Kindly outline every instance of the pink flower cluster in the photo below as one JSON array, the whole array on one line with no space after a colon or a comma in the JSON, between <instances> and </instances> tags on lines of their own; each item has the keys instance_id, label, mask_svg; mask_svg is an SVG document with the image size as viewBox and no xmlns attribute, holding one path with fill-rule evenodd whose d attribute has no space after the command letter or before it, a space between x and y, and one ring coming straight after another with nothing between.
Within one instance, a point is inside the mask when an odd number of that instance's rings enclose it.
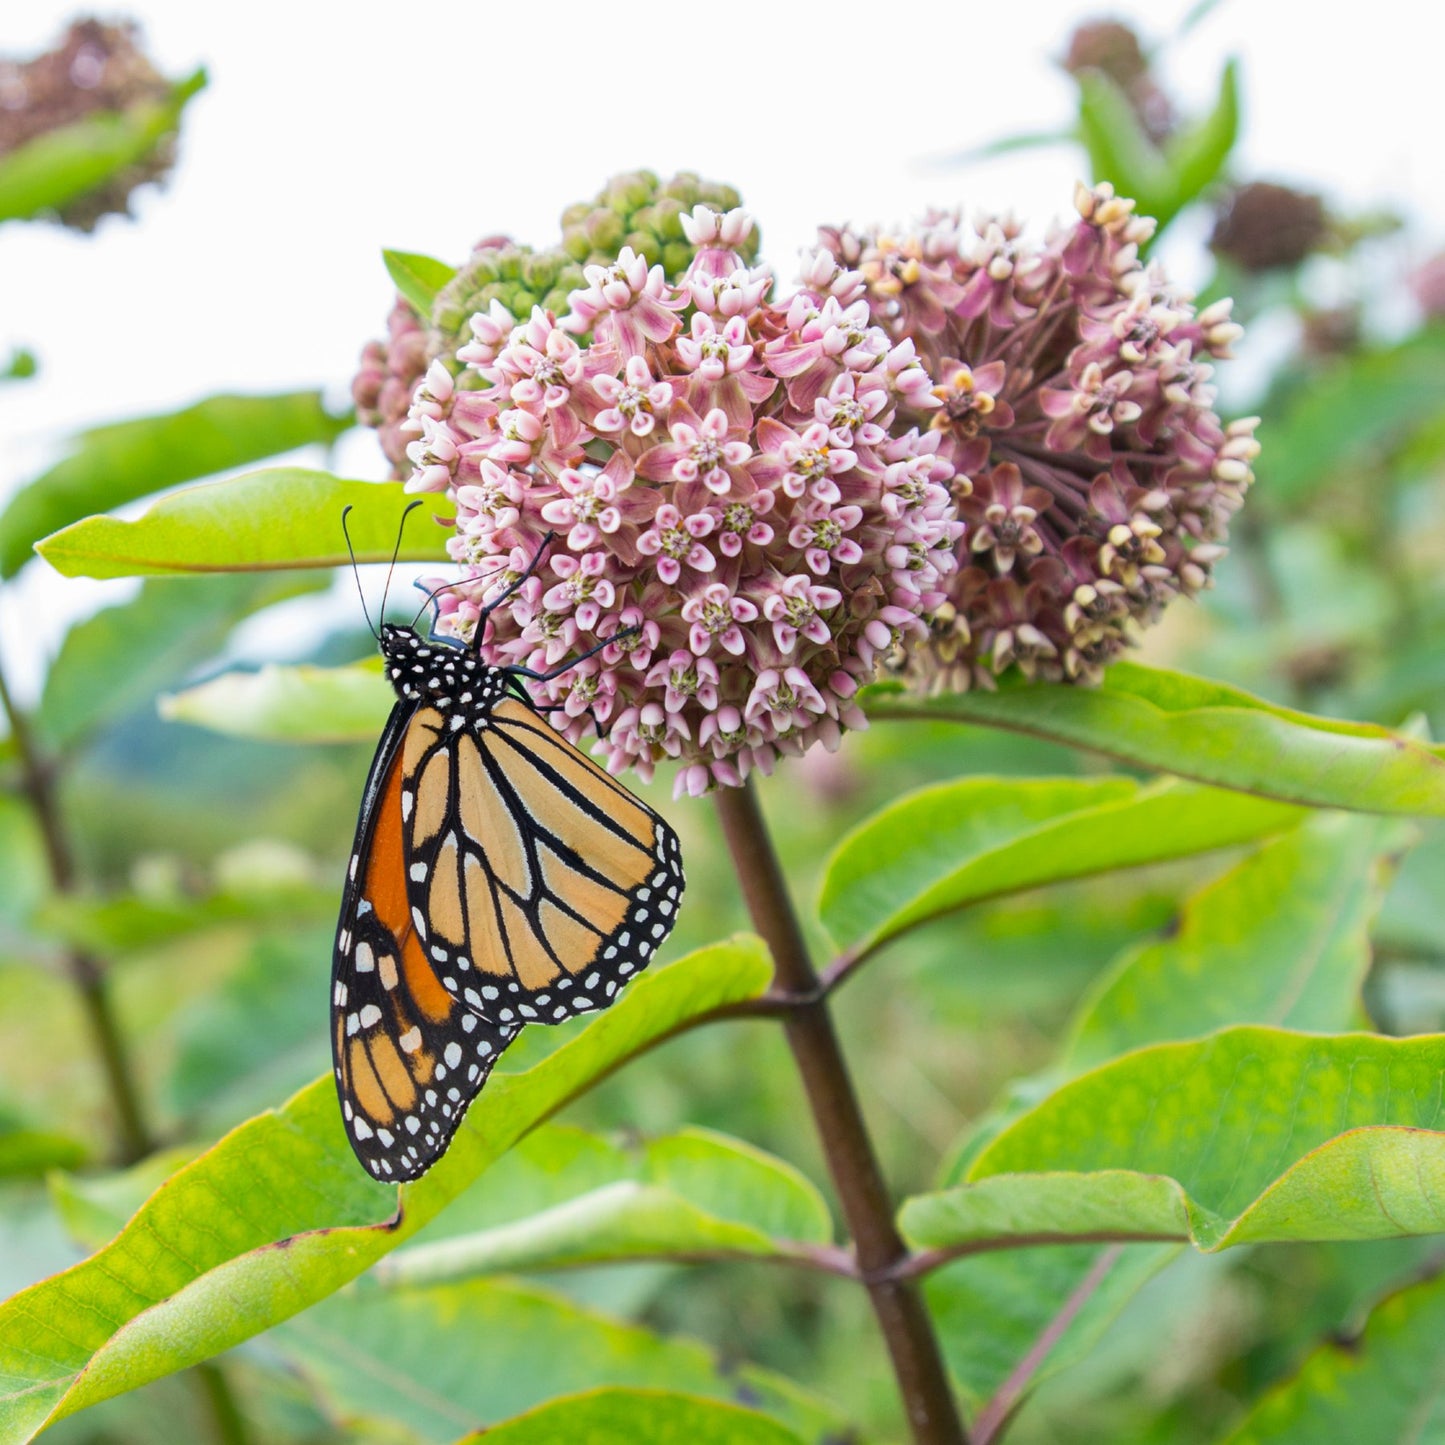
<instances>
[{"instance_id":1,"label":"pink flower cluster","mask_svg":"<svg viewBox=\"0 0 1445 1445\"><path fill-rule=\"evenodd\" d=\"M556 535L535 575L487 618L481 652L491 661L544 671L603 642L598 654L533 689L537 703L575 741L595 724L610 768L650 774L657 761L676 760L678 793L731 785L818 740L835 747L843 729L865 725L854 695L901 641L926 639L925 615L944 602L962 530L951 491L968 492L947 454L948 434L927 424L941 404L910 340L893 340L871 320L861 277L822 252L808 260L800 290L775 303L772 272L741 257L752 223L745 213L698 206L684 221L696 257L676 285L628 247L609 265L591 265L562 318L537 308L521 324L498 304L471 319L472 340L457 355L481 385L468 391L435 362L413 399L412 490L448 491L457 501L457 532L448 545L467 580L442 595L438 630L471 641L484 602L518 577L549 532Z\"/></svg>"},{"instance_id":2,"label":"pink flower cluster","mask_svg":"<svg viewBox=\"0 0 1445 1445\"><path fill-rule=\"evenodd\" d=\"M935 380L927 409L903 402L899 414L941 440L939 453L972 488L954 487L965 527L947 604L934 612L928 645L910 648L910 670L931 688L983 686L1015 664L1029 677L1091 682L1172 597L1204 588L1233 514L1252 479L1253 419L1226 426L1215 412L1210 366L1239 334L1226 300L1198 311L1138 254L1154 227L1106 185L1078 189L1078 220L1041 245L1029 244L1010 220L991 220L969 233L954 215L931 216L915 234L899 238L844 229L824 230L821 240L839 264L863 273L870 318L897 344L912 344Z\"/></svg>"}]
</instances>

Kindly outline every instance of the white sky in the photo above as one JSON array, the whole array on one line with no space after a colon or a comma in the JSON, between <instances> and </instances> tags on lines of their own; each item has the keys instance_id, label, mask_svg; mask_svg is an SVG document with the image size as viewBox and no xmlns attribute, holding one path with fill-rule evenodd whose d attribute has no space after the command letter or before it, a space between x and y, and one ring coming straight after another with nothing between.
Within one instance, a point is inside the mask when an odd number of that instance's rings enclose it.
<instances>
[{"instance_id":1,"label":"white sky","mask_svg":"<svg viewBox=\"0 0 1445 1445\"><path fill-rule=\"evenodd\" d=\"M222 389L263 391L322 385L342 404L361 343L382 331L392 292L378 254L384 245L459 261L479 234L501 230L542 245L554 238L558 211L623 168L688 169L738 185L760 222L766 254L786 276L819 220L904 218L933 203L1013 211L1041 222L1067 209L1080 159L1064 146L949 170L937 158L1005 134L1061 127L1071 119L1072 83L1051 64L1079 19L1103 13L1131 19L1146 36L1168 36L1190 8L1179 0L1097 6L1066 0L1017 4L793 2L755 6L516 4L434 0L422 5L140 0L123 8L143 24L150 52L171 76L205 63L212 85L188 108L179 166L167 191L141 196L140 225L108 220L91 239L35 224L0 226L0 355L23 343L40 353L42 376L29 384L0 386L0 497L45 465L68 429L174 406ZM1238 170L1320 189L1344 209L1407 205L1423 251L1445 243L1445 162L1440 158L1442 22L1432 8L1397 0L1358 4L1227 0L1165 55L1166 88L1179 99L1202 107L1228 54L1244 58L1245 126ZM125 595L125 585L60 582L35 563L0 625L0 636L24 690L66 616ZM52 42L76 9L48 0L10 1L0 21L0 53L23 56ZM357 477L381 475L380 457L365 432L342 449L337 468Z\"/></svg>"}]
</instances>

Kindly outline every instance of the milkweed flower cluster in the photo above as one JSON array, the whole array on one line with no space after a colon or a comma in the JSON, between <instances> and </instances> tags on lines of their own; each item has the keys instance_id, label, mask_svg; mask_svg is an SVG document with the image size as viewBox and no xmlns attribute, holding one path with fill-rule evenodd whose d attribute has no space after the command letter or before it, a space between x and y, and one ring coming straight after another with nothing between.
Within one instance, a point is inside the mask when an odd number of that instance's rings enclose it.
<instances>
[{"instance_id":1,"label":"milkweed flower cluster","mask_svg":"<svg viewBox=\"0 0 1445 1445\"><path fill-rule=\"evenodd\" d=\"M624 245L659 262L669 279L676 280L693 260L694 249L683 231L682 216L701 203L725 211L739 205L735 189L684 171L664 181L650 171L635 171L613 176L591 200L575 203L562 211L560 243L537 249L500 235L481 239L450 280L437 293L425 317L404 297L398 297L388 321L388 338L367 343L352 388L359 421L378 430L380 444L398 479L410 474L405 445L413 438L404 431L412 394L433 360L439 359L457 374L457 350L470 340L469 318L498 302L514 316L527 317L535 305L557 313L566 310L569 293L585 285L584 266L609 263ZM746 260L756 260L757 240L754 234L743 244ZM469 386L475 378L463 371L458 384Z\"/></svg>"},{"instance_id":2,"label":"milkweed flower cluster","mask_svg":"<svg viewBox=\"0 0 1445 1445\"><path fill-rule=\"evenodd\" d=\"M538 703L574 741L596 724L610 768L650 774L657 761L679 762L678 792L731 785L818 740L834 746L845 728L865 725L854 695L903 639L926 640L925 615L945 601L961 531L953 495L969 490L947 453L948 434L927 424L942 405L912 343L872 323L862 277L822 251L808 260L799 290L775 302L772 271L748 264L751 222L744 213L699 206L682 220L695 256L676 282L626 245L609 265L589 265L561 318L539 307L518 319L497 302L471 319L471 341L456 353L474 390L434 362L412 405L411 490L447 491L457 500L457 532L448 544L467 581L441 595L439 630L472 641L484 603L520 577L549 532L556 535L535 574L485 619L482 651L489 661L545 671L602 643L600 651L533 690Z\"/></svg>"},{"instance_id":3,"label":"milkweed flower cluster","mask_svg":"<svg viewBox=\"0 0 1445 1445\"><path fill-rule=\"evenodd\" d=\"M1103 185L1077 191L1078 220L1040 244L1030 244L1010 219L989 220L969 231L955 215L936 215L902 238L844 228L823 230L822 243L838 264L863 274L870 319L897 344L911 346L934 380L923 407L901 401L900 417L926 430L953 471L964 532L947 603L934 611L928 643L909 647L909 672L934 689L987 685L1015 664L1027 677L1090 682L1173 597L1206 587L1228 524L1252 479L1254 418L1226 425L1213 408L1212 365L1239 335L1226 300L1198 311L1138 254L1154 226Z\"/></svg>"}]
</instances>

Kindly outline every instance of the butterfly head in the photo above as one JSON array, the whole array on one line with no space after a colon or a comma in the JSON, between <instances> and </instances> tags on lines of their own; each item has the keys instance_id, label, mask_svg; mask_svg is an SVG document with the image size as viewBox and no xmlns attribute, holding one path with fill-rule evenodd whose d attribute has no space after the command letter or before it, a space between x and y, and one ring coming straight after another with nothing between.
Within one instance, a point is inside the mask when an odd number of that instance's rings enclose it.
<instances>
[{"instance_id":1,"label":"butterfly head","mask_svg":"<svg viewBox=\"0 0 1445 1445\"><path fill-rule=\"evenodd\" d=\"M501 670L488 666L470 652L446 641L424 637L408 626L383 622L380 631L380 644L388 680L399 697L407 702L424 702L469 718L480 715L506 693L506 679Z\"/></svg>"}]
</instances>

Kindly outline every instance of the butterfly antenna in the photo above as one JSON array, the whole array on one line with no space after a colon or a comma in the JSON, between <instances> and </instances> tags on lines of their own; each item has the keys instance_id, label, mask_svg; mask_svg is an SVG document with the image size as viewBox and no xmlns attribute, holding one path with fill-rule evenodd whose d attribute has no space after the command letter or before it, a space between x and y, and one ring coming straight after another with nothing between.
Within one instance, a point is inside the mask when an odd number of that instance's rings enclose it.
<instances>
[{"instance_id":1,"label":"butterfly antenna","mask_svg":"<svg viewBox=\"0 0 1445 1445\"><path fill-rule=\"evenodd\" d=\"M343 509L341 516L341 523L351 563L361 605L368 628L379 643L379 635L370 617L360 579L359 570L347 523L349 513L352 509L352 505L348 504Z\"/></svg>"},{"instance_id":2,"label":"butterfly antenna","mask_svg":"<svg viewBox=\"0 0 1445 1445\"><path fill-rule=\"evenodd\" d=\"M389 589L399 555L406 521L409 515L423 504L418 500L411 503L404 509L399 522L397 535L383 593L380 615L384 623Z\"/></svg>"}]
</instances>

